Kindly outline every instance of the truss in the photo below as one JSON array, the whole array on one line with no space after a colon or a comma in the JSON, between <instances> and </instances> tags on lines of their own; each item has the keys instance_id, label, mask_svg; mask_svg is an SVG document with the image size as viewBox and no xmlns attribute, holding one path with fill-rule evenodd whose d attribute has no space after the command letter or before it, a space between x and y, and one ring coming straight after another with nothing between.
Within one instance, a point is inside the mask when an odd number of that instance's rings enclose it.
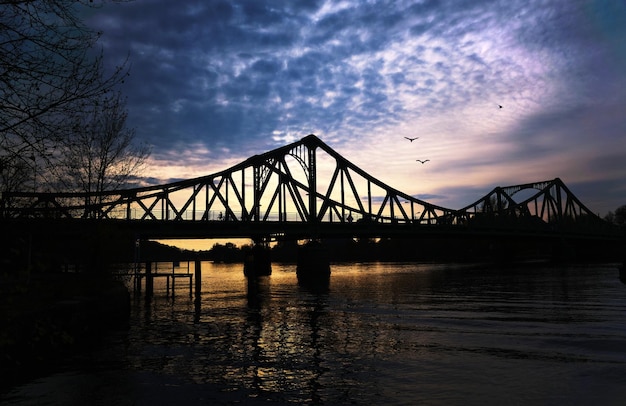
<instances>
[{"instance_id":1,"label":"truss","mask_svg":"<svg viewBox=\"0 0 626 406\"><path fill-rule=\"evenodd\" d=\"M514 220L519 224L524 221L528 224L540 220L544 225L561 227L576 224L594 225L600 227L607 227L606 223L585 206L566 186L559 177L552 180L504 187L497 187L477 201L455 212L453 218L453 224L494 224ZM532 189L537 192L519 202L514 199L514 194L526 189Z\"/></svg>"},{"instance_id":2,"label":"truss","mask_svg":"<svg viewBox=\"0 0 626 406\"><path fill-rule=\"evenodd\" d=\"M4 193L0 199L0 218L76 218L157 221L186 221L205 222L220 221L254 223L265 222L317 224L322 223L356 223L442 225L494 224L494 220L539 221L543 224L564 224L578 222L603 222L576 198L560 179L496 188L474 203L459 210L449 209L420 200L398 190L371 176L343 157L314 135L308 135L299 141L250 158L228 169L214 174L164 185L104 192L95 194L79 193ZM519 203L514 198L517 192L532 188L537 192Z\"/></svg>"}]
</instances>

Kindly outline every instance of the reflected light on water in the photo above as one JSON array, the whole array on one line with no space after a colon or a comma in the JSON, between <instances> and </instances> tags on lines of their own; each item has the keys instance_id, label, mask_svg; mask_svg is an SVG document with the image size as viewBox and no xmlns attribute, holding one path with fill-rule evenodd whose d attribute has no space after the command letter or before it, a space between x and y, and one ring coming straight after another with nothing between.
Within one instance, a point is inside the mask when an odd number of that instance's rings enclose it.
<instances>
[{"instance_id":1,"label":"reflected light on water","mask_svg":"<svg viewBox=\"0 0 626 406\"><path fill-rule=\"evenodd\" d=\"M625 290L611 267L507 268L400 263L334 264L329 287L321 290L298 285L294 266L274 264L272 275L253 282L244 279L242 265L202 263L202 299L196 304L185 286L177 289L175 298L167 297L164 281L155 280L155 295L150 303L136 297L133 303L130 330L90 356L90 362L70 364L69 368L80 378L96 365L107 377L96 390L103 400L112 399L116 386L128 388L129 404L174 401L186 404L281 403L330 404L500 404L514 399L521 404L619 404L626 395L626 313ZM27 404L29 386L13 392L13 404ZM40 389L45 383L31 384Z\"/></svg>"}]
</instances>

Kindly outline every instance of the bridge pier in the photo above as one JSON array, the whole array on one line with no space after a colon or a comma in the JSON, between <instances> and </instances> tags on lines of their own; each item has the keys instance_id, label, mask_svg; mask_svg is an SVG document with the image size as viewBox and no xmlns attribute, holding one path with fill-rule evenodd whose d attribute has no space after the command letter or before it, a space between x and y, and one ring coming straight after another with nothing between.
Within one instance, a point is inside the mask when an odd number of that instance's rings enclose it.
<instances>
[{"instance_id":1,"label":"bridge pier","mask_svg":"<svg viewBox=\"0 0 626 406\"><path fill-rule=\"evenodd\" d=\"M310 241L300 247L298 251L297 265L296 272L299 283L312 284L328 283L330 278L331 273L327 250L319 241Z\"/></svg>"},{"instance_id":2,"label":"bridge pier","mask_svg":"<svg viewBox=\"0 0 626 406\"><path fill-rule=\"evenodd\" d=\"M269 247L262 243L255 243L251 250L245 253L244 264L244 276L249 277L267 276L271 275L272 270L271 265L271 256Z\"/></svg>"}]
</instances>

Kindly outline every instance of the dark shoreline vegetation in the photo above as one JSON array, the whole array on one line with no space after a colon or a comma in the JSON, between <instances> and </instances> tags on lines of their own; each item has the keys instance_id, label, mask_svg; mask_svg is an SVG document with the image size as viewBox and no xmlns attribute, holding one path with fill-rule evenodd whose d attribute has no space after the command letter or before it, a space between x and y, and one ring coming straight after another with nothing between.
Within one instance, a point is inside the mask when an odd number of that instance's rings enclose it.
<instances>
[{"instance_id":1,"label":"dark shoreline vegetation","mask_svg":"<svg viewBox=\"0 0 626 406\"><path fill-rule=\"evenodd\" d=\"M91 348L98 343L104 333L112 329L127 328L130 308L130 294L124 283L110 277L88 273L52 272L41 272L27 275L2 275L0 282L0 316L3 326L0 335L0 374L5 377L0 385L0 390L7 388L23 380L54 369L66 356Z\"/></svg>"},{"instance_id":2,"label":"dark shoreline vegetation","mask_svg":"<svg viewBox=\"0 0 626 406\"><path fill-rule=\"evenodd\" d=\"M97 345L99 338L111 329L127 328L130 306L130 293L124 280L116 280L112 271L118 263L187 261L200 260L217 262L242 263L252 245L237 246L231 243L215 244L210 250L202 251L187 250L161 244L155 241L143 241L138 248L128 249L128 241L115 241L104 239L104 243L91 250L73 248L74 252L47 241L47 249L40 245L17 240L5 243L4 248L10 247L3 257L0 278L0 316L3 328L0 334L0 373L7 378L0 385L0 390L8 389L23 380L54 369L64 357ZM512 241L435 239L431 240L392 239L372 240L339 239L323 241L331 262L476 262L505 266L528 261L555 262L620 262L618 247L557 245ZM281 241L271 247L271 258L273 262L295 263L297 259L299 244L295 241ZM116 252L121 255L104 257L103 252ZM30 263L30 271L25 270L25 263ZM67 264L69 257L76 262ZM124 245L126 250L115 250Z\"/></svg>"}]
</instances>

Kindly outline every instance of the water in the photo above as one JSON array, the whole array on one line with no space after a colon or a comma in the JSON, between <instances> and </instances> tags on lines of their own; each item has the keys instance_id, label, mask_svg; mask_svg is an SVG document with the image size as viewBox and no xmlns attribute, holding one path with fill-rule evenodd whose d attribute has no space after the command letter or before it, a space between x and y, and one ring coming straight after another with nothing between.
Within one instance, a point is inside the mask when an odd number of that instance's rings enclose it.
<instances>
[{"instance_id":1,"label":"water","mask_svg":"<svg viewBox=\"0 0 626 406\"><path fill-rule=\"evenodd\" d=\"M371 263L334 265L329 288L321 291L298 287L294 265L273 265L273 275L249 286L240 266L203 263L203 297L198 307L189 296L188 284L178 284L175 299L166 298L164 281L155 280L155 298L148 306L140 298L133 302L130 330L111 334L103 347L69 360L56 373L34 380L1 396L0 403L10 405L168 405L248 404L407 405L527 404L614 405L626 403L626 286L619 283L616 266L495 268L405 263Z\"/></svg>"}]
</instances>

